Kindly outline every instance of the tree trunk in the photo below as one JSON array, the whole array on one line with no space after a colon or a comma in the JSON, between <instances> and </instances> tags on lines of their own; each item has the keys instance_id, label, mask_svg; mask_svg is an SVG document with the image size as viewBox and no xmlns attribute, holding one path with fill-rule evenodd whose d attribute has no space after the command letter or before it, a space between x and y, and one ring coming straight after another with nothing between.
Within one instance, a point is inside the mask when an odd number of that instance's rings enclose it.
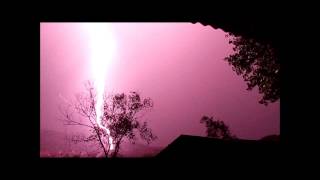
<instances>
[{"instance_id":1,"label":"tree trunk","mask_svg":"<svg viewBox=\"0 0 320 180\"><path fill-rule=\"evenodd\" d=\"M118 152L119 152L120 146L123 136L122 136L116 144L114 152L112 156L113 158L117 156Z\"/></svg>"},{"instance_id":2,"label":"tree trunk","mask_svg":"<svg viewBox=\"0 0 320 180\"><path fill-rule=\"evenodd\" d=\"M107 153L102 141L98 130L95 128L95 130L97 134L99 141L100 144L103 150L106 157L107 159L108 157L108 153Z\"/></svg>"}]
</instances>

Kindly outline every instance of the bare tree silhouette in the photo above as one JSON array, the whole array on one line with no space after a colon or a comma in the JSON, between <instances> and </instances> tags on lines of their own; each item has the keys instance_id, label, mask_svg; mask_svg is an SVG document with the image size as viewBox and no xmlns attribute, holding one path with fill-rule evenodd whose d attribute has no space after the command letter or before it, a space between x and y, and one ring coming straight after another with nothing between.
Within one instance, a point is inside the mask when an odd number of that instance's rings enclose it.
<instances>
[{"instance_id":1,"label":"bare tree silhouette","mask_svg":"<svg viewBox=\"0 0 320 180\"><path fill-rule=\"evenodd\" d=\"M62 117L61 119L65 125L77 125L89 128L90 136L76 135L72 136L72 142L76 143L81 142L92 142L103 150L105 157L116 157L119 151L121 144L126 137L132 144L137 140L136 135L139 132L141 139L147 142L148 144L157 138L148 127L146 121L142 122L138 121L143 117L145 111L153 107L153 101L149 98L144 98L143 100L137 92L132 92L127 95L123 93L104 95L104 101L103 116L101 119L101 124L110 130L110 135L113 139L114 151L110 151L111 144L108 143L108 134L103 129L99 127L96 121L96 113L95 109L96 99L96 95L93 84L89 81L86 84L87 93L78 94L76 97L76 101L60 109ZM79 118L74 118L73 114L74 112L81 116ZM86 122L82 122L84 118Z\"/></svg>"},{"instance_id":2,"label":"bare tree silhouette","mask_svg":"<svg viewBox=\"0 0 320 180\"><path fill-rule=\"evenodd\" d=\"M266 105L269 103L272 103L280 99L280 59L279 61L277 50L269 44L265 43L261 43L255 40L233 35L230 33L226 36L231 38L229 43L234 45L233 49L235 53L225 58L228 63L233 66L233 69L237 74L242 76L247 83L248 88L246 89L251 90L257 86L259 89L259 93L264 95L263 96L259 103Z\"/></svg>"}]
</instances>

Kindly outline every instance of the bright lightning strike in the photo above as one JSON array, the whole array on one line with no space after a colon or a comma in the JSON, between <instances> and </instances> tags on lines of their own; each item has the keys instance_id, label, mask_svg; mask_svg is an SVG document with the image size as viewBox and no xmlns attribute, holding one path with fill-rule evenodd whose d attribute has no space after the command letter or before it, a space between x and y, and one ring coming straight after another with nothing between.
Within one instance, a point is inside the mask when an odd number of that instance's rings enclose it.
<instances>
[{"instance_id":1,"label":"bright lightning strike","mask_svg":"<svg viewBox=\"0 0 320 180\"><path fill-rule=\"evenodd\" d=\"M105 78L107 71L110 67L113 57L115 53L115 42L113 38L113 33L112 35L110 24L106 23L85 23L85 29L87 30L89 37L90 56L91 66L91 70L94 80L94 84L96 88L97 92L96 99L97 97L96 106L96 121L99 127L106 131L109 137L108 142L110 146L110 150L114 150L113 140L110 134L109 129L102 125L101 121L103 114L103 95L105 88Z\"/></svg>"}]
</instances>

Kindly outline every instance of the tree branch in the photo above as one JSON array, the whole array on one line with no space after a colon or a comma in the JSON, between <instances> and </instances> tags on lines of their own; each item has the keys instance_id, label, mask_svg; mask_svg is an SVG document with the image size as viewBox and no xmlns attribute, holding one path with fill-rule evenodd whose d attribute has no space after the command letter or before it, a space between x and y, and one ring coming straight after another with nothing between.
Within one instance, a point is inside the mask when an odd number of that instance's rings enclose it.
<instances>
[{"instance_id":1,"label":"tree branch","mask_svg":"<svg viewBox=\"0 0 320 180\"><path fill-rule=\"evenodd\" d=\"M90 125L82 124L82 123L78 123L78 122L67 123L63 125L81 125L81 126L85 126L94 129L94 127L90 126ZM73 124L72 124L73 123Z\"/></svg>"}]
</instances>

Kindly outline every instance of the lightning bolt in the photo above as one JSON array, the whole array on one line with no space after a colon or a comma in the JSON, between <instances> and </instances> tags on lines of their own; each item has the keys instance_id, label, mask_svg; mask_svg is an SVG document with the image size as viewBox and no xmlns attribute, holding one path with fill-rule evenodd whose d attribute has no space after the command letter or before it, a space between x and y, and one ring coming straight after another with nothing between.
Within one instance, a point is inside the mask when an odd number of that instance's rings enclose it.
<instances>
[{"instance_id":1,"label":"lightning bolt","mask_svg":"<svg viewBox=\"0 0 320 180\"><path fill-rule=\"evenodd\" d=\"M95 83L94 84L97 91L96 99L97 97L96 106L96 121L99 127L107 133L108 137L108 143L110 146L110 150L113 150L114 148L113 140L110 134L110 130L106 127L102 125L101 121L103 117L103 96L105 89L105 78L107 71L110 67L113 57L115 49L115 45L113 35L111 29L110 24L106 23L84 23L89 36L90 58L91 66L91 70L93 77Z\"/></svg>"}]
</instances>

